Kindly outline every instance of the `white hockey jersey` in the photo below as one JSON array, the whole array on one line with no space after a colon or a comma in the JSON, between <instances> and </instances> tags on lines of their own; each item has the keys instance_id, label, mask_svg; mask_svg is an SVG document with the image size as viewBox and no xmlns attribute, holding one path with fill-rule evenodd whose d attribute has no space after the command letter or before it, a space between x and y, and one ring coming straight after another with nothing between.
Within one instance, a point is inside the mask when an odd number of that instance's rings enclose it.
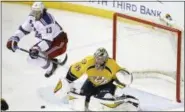
<instances>
[{"instance_id":1,"label":"white hockey jersey","mask_svg":"<svg viewBox=\"0 0 185 112\"><path fill-rule=\"evenodd\" d=\"M20 26L18 30L16 31L14 36L16 36L20 38L20 39L26 35L33 31L35 32L35 37L39 38L40 40L41 38L41 42L38 45L41 49L43 51L47 50L49 48L48 41L52 42L54 38L58 35L59 35L59 33L63 32L61 27L57 22L53 16L47 12L42 16L42 18L41 19L36 21L34 16L29 15L26 21L21 25Z\"/></svg>"}]
</instances>

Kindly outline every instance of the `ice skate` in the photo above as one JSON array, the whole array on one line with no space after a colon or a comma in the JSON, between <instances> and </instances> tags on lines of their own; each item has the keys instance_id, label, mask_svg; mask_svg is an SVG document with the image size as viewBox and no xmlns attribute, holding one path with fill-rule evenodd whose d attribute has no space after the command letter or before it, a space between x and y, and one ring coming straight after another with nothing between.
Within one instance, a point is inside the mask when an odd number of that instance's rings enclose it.
<instances>
[{"instance_id":1,"label":"ice skate","mask_svg":"<svg viewBox=\"0 0 185 112\"><path fill-rule=\"evenodd\" d=\"M58 64L54 63L53 64L52 62L53 66L51 71L47 71L45 75L46 78L47 76L47 78L54 74L54 73L58 67ZM58 62L58 59L52 59L53 61Z\"/></svg>"}]
</instances>

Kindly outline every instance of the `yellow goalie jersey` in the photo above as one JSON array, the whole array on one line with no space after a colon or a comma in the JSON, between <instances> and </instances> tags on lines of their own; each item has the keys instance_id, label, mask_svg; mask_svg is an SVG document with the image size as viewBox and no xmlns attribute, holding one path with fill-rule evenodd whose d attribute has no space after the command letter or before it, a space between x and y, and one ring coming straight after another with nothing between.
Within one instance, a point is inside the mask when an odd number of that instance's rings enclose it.
<instances>
[{"instance_id":1,"label":"yellow goalie jersey","mask_svg":"<svg viewBox=\"0 0 185 112\"><path fill-rule=\"evenodd\" d=\"M85 58L80 62L78 62L72 65L70 70L72 71L70 72L78 78L82 76L83 74L87 74L89 81L90 81L96 86L98 86L106 84L114 79L116 79L116 75L115 74L120 70L124 68L122 68L118 65L114 59L109 58L105 65L105 68L102 70L97 70L95 67L95 60L94 56L89 56Z\"/></svg>"}]
</instances>

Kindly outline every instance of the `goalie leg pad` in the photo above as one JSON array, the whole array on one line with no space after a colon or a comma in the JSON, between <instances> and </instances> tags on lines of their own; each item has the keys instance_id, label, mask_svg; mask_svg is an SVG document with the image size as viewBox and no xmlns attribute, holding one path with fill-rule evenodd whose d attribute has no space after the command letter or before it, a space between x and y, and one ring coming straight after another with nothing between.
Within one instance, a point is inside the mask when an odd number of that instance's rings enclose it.
<instances>
[{"instance_id":1,"label":"goalie leg pad","mask_svg":"<svg viewBox=\"0 0 185 112\"><path fill-rule=\"evenodd\" d=\"M129 95L126 95L124 94L120 97L114 98L118 101L123 101L127 103L129 103L136 107L139 107L139 100L133 96Z\"/></svg>"},{"instance_id":2,"label":"goalie leg pad","mask_svg":"<svg viewBox=\"0 0 185 112\"><path fill-rule=\"evenodd\" d=\"M102 99L92 96L90 101L89 104L89 110L94 111L109 111L118 110L116 108L120 106L122 103L123 102L117 103L115 103L114 99L109 98L111 99Z\"/></svg>"},{"instance_id":3,"label":"goalie leg pad","mask_svg":"<svg viewBox=\"0 0 185 112\"><path fill-rule=\"evenodd\" d=\"M73 89L73 83L69 83L65 78L60 78L55 87L56 88L53 88L54 95L58 98L60 99L64 99L62 98L67 97L67 95L67 94L71 89L72 87ZM67 98L66 98L66 102L67 100Z\"/></svg>"},{"instance_id":4,"label":"goalie leg pad","mask_svg":"<svg viewBox=\"0 0 185 112\"><path fill-rule=\"evenodd\" d=\"M73 92L69 92L68 95L69 105L70 103L71 108L77 111L84 111L85 109L85 101L86 97L83 95L81 95L77 93Z\"/></svg>"},{"instance_id":5,"label":"goalie leg pad","mask_svg":"<svg viewBox=\"0 0 185 112\"><path fill-rule=\"evenodd\" d=\"M89 110L94 111L120 111L118 110L127 111L138 111L139 109L139 102L135 97L131 97L125 98L127 97L121 98L100 98L92 96L90 101L89 104Z\"/></svg>"}]
</instances>

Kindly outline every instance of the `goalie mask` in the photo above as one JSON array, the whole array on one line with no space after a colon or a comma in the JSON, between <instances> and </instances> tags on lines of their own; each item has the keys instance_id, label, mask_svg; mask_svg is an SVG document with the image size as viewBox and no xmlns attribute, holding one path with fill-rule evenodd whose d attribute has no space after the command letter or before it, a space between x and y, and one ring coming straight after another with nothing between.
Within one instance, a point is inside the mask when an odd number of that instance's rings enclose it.
<instances>
[{"instance_id":1,"label":"goalie mask","mask_svg":"<svg viewBox=\"0 0 185 112\"><path fill-rule=\"evenodd\" d=\"M44 7L43 3L41 2L34 2L34 4L32 6L31 11L31 15L35 17L36 20L39 20L41 17L45 8Z\"/></svg>"},{"instance_id":2,"label":"goalie mask","mask_svg":"<svg viewBox=\"0 0 185 112\"><path fill-rule=\"evenodd\" d=\"M97 70L102 69L100 70L104 69L106 62L107 61L109 57L107 52L106 49L102 48L101 48L97 49L98 50L94 53L95 61L95 68L99 69Z\"/></svg>"}]
</instances>

